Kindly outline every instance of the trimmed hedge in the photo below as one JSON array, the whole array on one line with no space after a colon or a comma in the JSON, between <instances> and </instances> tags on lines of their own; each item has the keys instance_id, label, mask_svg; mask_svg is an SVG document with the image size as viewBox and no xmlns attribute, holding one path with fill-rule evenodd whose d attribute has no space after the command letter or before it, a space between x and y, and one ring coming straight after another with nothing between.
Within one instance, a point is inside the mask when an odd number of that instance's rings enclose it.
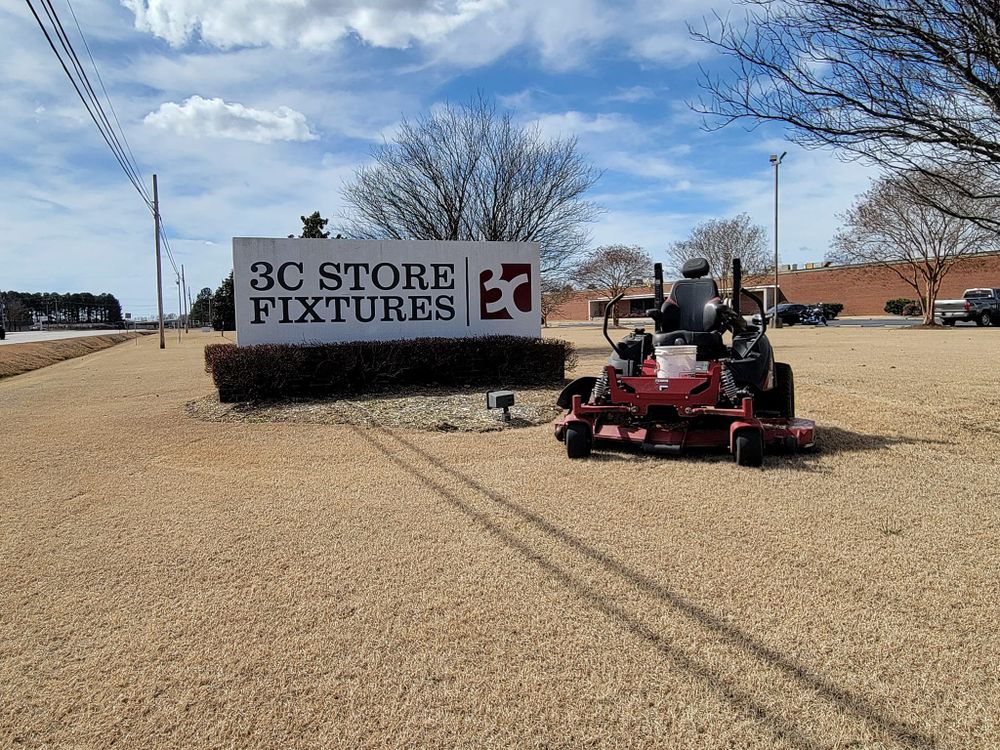
<instances>
[{"instance_id":1,"label":"trimmed hedge","mask_svg":"<svg viewBox=\"0 0 1000 750\"><path fill-rule=\"evenodd\" d=\"M885 304L884 309L886 313L897 315L905 315L904 310L909 305L915 304L915 300L908 298L896 298L888 300Z\"/></svg>"},{"instance_id":2,"label":"trimmed hedge","mask_svg":"<svg viewBox=\"0 0 1000 750\"><path fill-rule=\"evenodd\" d=\"M510 336L487 336L455 339L430 338L407 340L294 345L272 344L241 347L228 344L212 344L205 347L205 369L212 376L222 402L248 401L272 398L362 394L415 385L474 386L506 386L562 383L566 368L574 366L576 357L573 345L566 341Z\"/></svg>"},{"instance_id":3,"label":"trimmed hedge","mask_svg":"<svg viewBox=\"0 0 1000 750\"><path fill-rule=\"evenodd\" d=\"M824 302L819 304L828 312L828 317L835 318L842 312L844 305L841 303Z\"/></svg>"}]
</instances>

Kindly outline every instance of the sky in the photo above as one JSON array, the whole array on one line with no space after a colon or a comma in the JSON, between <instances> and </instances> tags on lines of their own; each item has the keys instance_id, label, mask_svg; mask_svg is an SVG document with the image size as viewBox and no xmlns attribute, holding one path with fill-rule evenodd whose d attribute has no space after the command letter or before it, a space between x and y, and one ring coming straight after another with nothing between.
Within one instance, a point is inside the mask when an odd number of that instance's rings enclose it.
<instances>
[{"instance_id":1,"label":"sky","mask_svg":"<svg viewBox=\"0 0 1000 750\"><path fill-rule=\"evenodd\" d=\"M593 246L615 243L643 246L658 261L699 222L745 212L772 232L774 175L768 155L788 151L780 173L780 263L822 261L842 214L876 174L871 168L824 151L801 150L778 126L707 128L688 105L699 96L700 69L726 75L730 63L688 36L688 24L700 25L711 12L740 13L728 2L637 0L383 0L70 0L51 0L93 81L98 86L70 11L76 14L142 176L158 175L161 212L175 261L183 266L193 295L202 287L216 288L232 266L232 236L284 236L301 231L300 216L318 210L334 224L343 210L342 186L404 119L422 116L443 102L462 103L481 93L547 137L572 136L602 175L589 197L605 209L589 228ZM0 11L0 105L6 115L0 123L0 290L112 292L135 317L154 314L156 296L152 217L90 119L25 3L12 3ZM165 259L164 304L177 306L173 271Z\"/></svg>"}]
</instances>

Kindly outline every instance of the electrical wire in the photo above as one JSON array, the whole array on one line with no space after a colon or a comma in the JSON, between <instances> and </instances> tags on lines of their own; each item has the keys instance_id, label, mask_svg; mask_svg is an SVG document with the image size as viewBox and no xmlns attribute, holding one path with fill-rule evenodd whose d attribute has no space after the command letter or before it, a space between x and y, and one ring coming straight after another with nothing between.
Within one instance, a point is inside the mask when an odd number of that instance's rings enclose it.
<instances>
[{"instance_id":1,"label":"electrical wire","mask_svg":"<svg viewBox=\"0 0 1000 750\"><path fill-rule=\"evenodd\" d=\"M133 166L140 179L140 183L143 187L143 194L148 201L149 197L145 190L145 179L139 167L136 159L122 127L113 104L88 43L70 0L65 0L74 22L98 80L106 101L130 158Z\"/></svg>"},{"instance_id":2,"label":"electrical wire","mask_svg":"<svg viewBox=\"0 0 1000 750\"><path fill-rule=\"evenodd\" d=\"M106 132L101 122L73 74L70 70L41 18L30 0L25 0L39 27L77 94L105 142L133 186L146 203L150 205L144 193L144 188L137 178L132 169L119 153L114 144L113 134ZM51 21L52 16L44 0L42 0L44 11ZM59 44L66 46L61 38Z\"/></svg>"},{"instance_id":3,"label":"electrical wire","mask_svg":"<svg viewBox=\"0 0 1000 750\"><path fill-rule=\"evenodd\" d=\"M149 198L137 167L126 155L125 150L103 107L67 33L53 5L51 0L40 0L64 51L68 54L79 79L88 93L90 100L104 125L104 129L113 143L113 151L128 168L128 173L133 184L148 205ZM82 29L78 26L81 36L86 46L86 40L82 33ZM124 133L120 132L123 140Z\"/></svg>"},{"instance_id":4,"label":"electrical wire","mask_svg":"<svg viewBox=\"0 0 1000 750\"><path fill-rule=\"evenodd\" d=\"M66 2L111 112L111 119L107 114L70 40L51 0L38 0L66 57L61 54L49 31L31 0L25 0L39 27L77 94L115 159L154 217L157 212L146 188L144 179L110 98L89 45L70 1ZM180 273L160 213L159 218L159 236L169 263L179 283ZM118 130L110 123L112 117Z\"/></svg>"}]
</instances>

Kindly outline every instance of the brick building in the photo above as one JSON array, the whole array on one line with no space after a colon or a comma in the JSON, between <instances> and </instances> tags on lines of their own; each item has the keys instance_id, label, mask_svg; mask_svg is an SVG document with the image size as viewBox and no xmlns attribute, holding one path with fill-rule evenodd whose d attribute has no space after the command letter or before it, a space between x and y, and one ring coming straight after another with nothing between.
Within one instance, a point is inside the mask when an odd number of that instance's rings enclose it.
<instances>
[{"instance_id":1,"label":"brick building","mask_svg":"<svg viewBox=\"0 0 1000 750\"><path fill-rule=\"evenodd\" d=\"M830 266L809 268L782 268L779 273L780 299L799 303L838 302L844 305L842 315L883 315L886 300L902 297L915 298L914 291L891 270L880 266ZM1000 253L986 253L959 260L945 278L940 291L942 298L959 298L965 289L976 287L1000 287ZM596 319L603 314L608 297L594 290L583 290L548 318L552 321ZM644 310L652 306L652 290L648 287L637 287L629 290L619 306L619 316L624 317L644 317ZM744 286L761 292L769 305L773 299L773 281L761 279L746 279ZM669 293L669 281L665 286L665 293Z\"/></svg>"}]
</instances>

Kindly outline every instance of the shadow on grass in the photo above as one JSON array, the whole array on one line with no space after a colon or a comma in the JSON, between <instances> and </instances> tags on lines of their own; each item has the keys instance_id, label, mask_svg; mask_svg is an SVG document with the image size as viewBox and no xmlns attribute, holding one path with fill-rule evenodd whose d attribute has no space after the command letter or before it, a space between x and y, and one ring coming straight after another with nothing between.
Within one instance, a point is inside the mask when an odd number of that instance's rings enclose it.
<instances>
[{"instance_id":1,"label":"shadow on grass","mask_svg":"<svg viewBox=\"0 0 1000 750\"><path fill-rule=\"evenodd\" d=\"M889 436L857 432L837 427L818 425L816 431L817 454L828 455L833 455L881 450L897 445L912 445L916 444L937 445L946 445L947 441L907 436Z\"/></svg>"},{"instance_id":2,"label":"shadow on grass","mask_svg":"<svg viewBox=\"0 0 1000 750\"><path fill-rule=\"evenodd\" d=\"M643 573L630 568L619 560L553 524L540 515L481 484L395 432L380 428L378 434L395 442L481 498L515 516L518 520L514 527L524 522L574 551L635 588L654 597L715 635L720 640L777 669L843 712L890 736L899 745L910 748L936 748L936 740L904 722L890 716L868 699L845 689L792 657L756 640L745 631L684 598L664 584ZM359 437L504 544L514 550L628 633L646 642L677 667L699 678L738 710L759 723L778 739L809 750L829 747L829 743L814 741L792 722L735 685L733 675L718 672L672 644L667 638L629 613L612 598L604 595L585 580L548 559L506 527L453 490L404 458L398 450L392 450L363 429L352 428Z\"/></svg>"},{"instance_id":3,"label":"shadow on grass","mask_svg":"<svg viewBox=\"0 0 1000 750\"><path fill-rule=\"evenodd\" d=\"M802 471L817 471L823 458L836 455L884 450L896 445L924 444L929 445L948 445L947 441L905 436L888 436L863 433L832 426L816 426L816 444L814 448L793 452L769 449L765 457L765 468L780 467ZM667 462L725 463L734 461L732 456L726 449L710 450L693 450L676 457L646 454L638 444L603 442L596 445L593 453L588 457L588 461L634 461L639 457L650 460Z\"/></svg>"}]
</instances>

